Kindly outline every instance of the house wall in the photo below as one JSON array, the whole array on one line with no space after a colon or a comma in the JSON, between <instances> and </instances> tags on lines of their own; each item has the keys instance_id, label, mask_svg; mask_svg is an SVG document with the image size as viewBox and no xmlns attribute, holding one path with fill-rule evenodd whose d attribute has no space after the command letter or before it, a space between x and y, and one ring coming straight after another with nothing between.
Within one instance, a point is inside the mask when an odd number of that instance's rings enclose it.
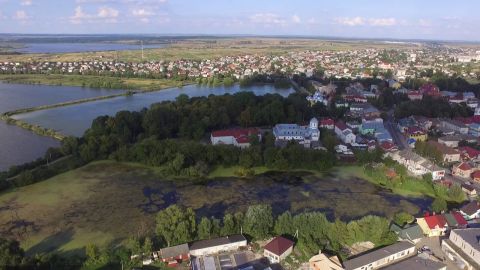
<instances>
[{"instance_id":1,"label":"house wall","mask_svg":"<svg viewBox=\"0 0 480 270\"><path fill-rule=\"evenodd\" d=\"M460 161L460 155L459 153L457 154L444 154L443 157L444 162L456 162Z\"/></svg>"},{"instance_id":2,"label":"house wall","mask_svg":"<svg viewBox=\"0 0 480 270\"><path fill-rule=\"evenodd\" d=\"M443 144L449 147L453 148L457 148L459 144L459 141L446 141L439 139L438 138L438 142Z\"/></svg>"},{"instance_id":3,"label":"house wall","mask_svg":"<svg viewBox=\"0 0 480 270\"><path fill-rule=\"evenodd\" d=\"M453 230L450 234L449 240L458 248L464 252L469 258L479 264L480 264L480 252L473 247L466 241L455 232L455 230ZM453 248L449 246L447 242L443 241L442 244L442 248L450 249L450 251L456 253L458 256L459 254L454 251ZM471 268L468 269L473 269L472 265Z\"/></svg>"},{"instance_id":4,"label":"house wall","mask_svg":"<svg viewBox=\"0 0 480 270\"><path fill-rule=\"evenodd\" d=\"M234 145L236 142L235 138L233 136L215 137L211 136L211 141L212 145L223 144L225 144Z\"/></svg>"},{"instance_id":5,"label":"house wall","mask_svg":"<svg viewBox=\"0 0 480 270\"><path fill-rule=\"evenodd\" d=\"M210 247L194 250L190 250L190 254L193 256L203 256L207 255L214 254L226 251L231 251L236 250L242 247L246 247L247 245L247 240L239 242L222 245Z\"/></svg>"}]
</instances>

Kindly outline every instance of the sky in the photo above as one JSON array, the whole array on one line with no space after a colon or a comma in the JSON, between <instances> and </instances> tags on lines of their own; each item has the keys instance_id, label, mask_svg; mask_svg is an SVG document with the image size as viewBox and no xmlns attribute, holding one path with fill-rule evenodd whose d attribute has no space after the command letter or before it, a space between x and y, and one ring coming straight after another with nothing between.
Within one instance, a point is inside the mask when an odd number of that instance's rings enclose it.
<instances>
[{"instance_id":1,"label":"sky","mask_svg":"<svg viewBox=\"0 0 480 270\"><path fill-rule=\"evenodd\" d=\"M61 34L185 34L240 35L283 35L366 38L419 39L480 41L480 18L477 14L480 9L480 0L332 0L328 1L322 0L0 0L0 33Z\"/></svg>"}]
</instances>

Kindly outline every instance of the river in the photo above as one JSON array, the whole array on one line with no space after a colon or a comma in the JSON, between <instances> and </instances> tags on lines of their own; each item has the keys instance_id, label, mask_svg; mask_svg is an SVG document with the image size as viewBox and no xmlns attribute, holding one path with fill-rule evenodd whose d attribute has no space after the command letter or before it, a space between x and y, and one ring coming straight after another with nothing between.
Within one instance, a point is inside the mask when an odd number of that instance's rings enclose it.
<instances>
[{"instance_id":1,"label":"river","mask_svg":"<svg viewBox=\"0 0 480 270\"><path fill-rule=\"evenodd\" d=\"M242 91L249 91L259 95L275 93L285 96L287 96L295 91L292 89L277 89L270 85L257 85L246 88L242 88L238 85L231 87L206 87L194 85L191 85L180 88L172 88L159 91L133 95L134 96L124 96L103 100L69 106L37 111L16 115L13 118L21 120L44 127L53 129L67 135L82 136L85 130L89 128L93 120L97 117L103 115L113 115L117 112L122 110L137 111L149 106L153 103L170 100L173 100L181 94L185 94L191 97L214 95L233 94Z\"/></svg>"},{"instance_id":2,"label":"river","mask_svg":"<svg viewBox=\"0 0 480 270\"><path fill-rule=\"evenodd\" d=\"M276 89L270 85L263 85L241 88L237 85L232 87L203 87L195 85L191 85L180 88L172 88L159 91L120 97L80 104L16 115L13 118L23 120L29 123L37 124L43 127L55 129L67 135L82 136L85 130L90 127L92 121L97 117L103 115L113 115L120 110L129 110L133 111L148 107L153 103L169 100L174 100L179 94L185 94L191 97L214 95L232 94L241 91L250 91L258 95L262 95L270 93L277 93L283 96L287 96L295 91L291 89ZM77 87L10 84L0 83L0 112L4 112L18 109L59 103L72 100L121 93L125 90L114 90L94 89ZM0 154L0 171L7 169L11 166L31 161L42 156L49 147L55 147L59 145L58 141L45 137L38 136L28 131L1 122L0 127L0 137L1 141Z\"/></svg>"}]
</instances>

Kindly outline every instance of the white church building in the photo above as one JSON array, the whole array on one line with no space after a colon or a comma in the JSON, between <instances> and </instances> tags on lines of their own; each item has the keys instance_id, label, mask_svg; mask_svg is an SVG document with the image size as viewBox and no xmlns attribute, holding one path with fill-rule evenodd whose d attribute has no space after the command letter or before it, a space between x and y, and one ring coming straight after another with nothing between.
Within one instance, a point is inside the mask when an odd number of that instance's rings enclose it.
<instances>
[{"instance_id":1,"label":"white church building","mask_svg":"<svg viewBox=\"0 0 480 270\"><path fill-rule=\"evenodd\" d=\"M277 145L281 145L287 142L291 141L295 141L300 144L307 148L313 148L318 146L320 137L320 131L318 125L319 121L315 118L312 118L308 126L302 126L295 124L277 124L273 129L273 134L275 137Z\"/></svg>"}]
</instances>

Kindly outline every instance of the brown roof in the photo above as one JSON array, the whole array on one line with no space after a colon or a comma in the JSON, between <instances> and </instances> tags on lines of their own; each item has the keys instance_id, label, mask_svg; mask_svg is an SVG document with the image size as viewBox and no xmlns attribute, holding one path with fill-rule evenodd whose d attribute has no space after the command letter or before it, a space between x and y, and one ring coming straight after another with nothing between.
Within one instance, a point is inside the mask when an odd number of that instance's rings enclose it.
<instances>
[{"instance_id":1,"label":"brown roof","mask_svg":"<svg viewBox=\"0 0 480 270\"><path fill-rule=\"evenodd\" d=\"M472 201L465 205L460 210L468 215L472 215L476 213L479 209L479 203L476 201Z\"/></svg>"},{"instance_id":2,"label":"brown roof","mask_svg":"<svg viewBox=\"0 0 480 270\"><path fill-rule=\"evenodd\" d=\"M263 248L274 254L278 256L280 256L284 253L291 247L294 245L294 242L290 240L283 237L276 237Z\"/></svg>"}]
</instances>

